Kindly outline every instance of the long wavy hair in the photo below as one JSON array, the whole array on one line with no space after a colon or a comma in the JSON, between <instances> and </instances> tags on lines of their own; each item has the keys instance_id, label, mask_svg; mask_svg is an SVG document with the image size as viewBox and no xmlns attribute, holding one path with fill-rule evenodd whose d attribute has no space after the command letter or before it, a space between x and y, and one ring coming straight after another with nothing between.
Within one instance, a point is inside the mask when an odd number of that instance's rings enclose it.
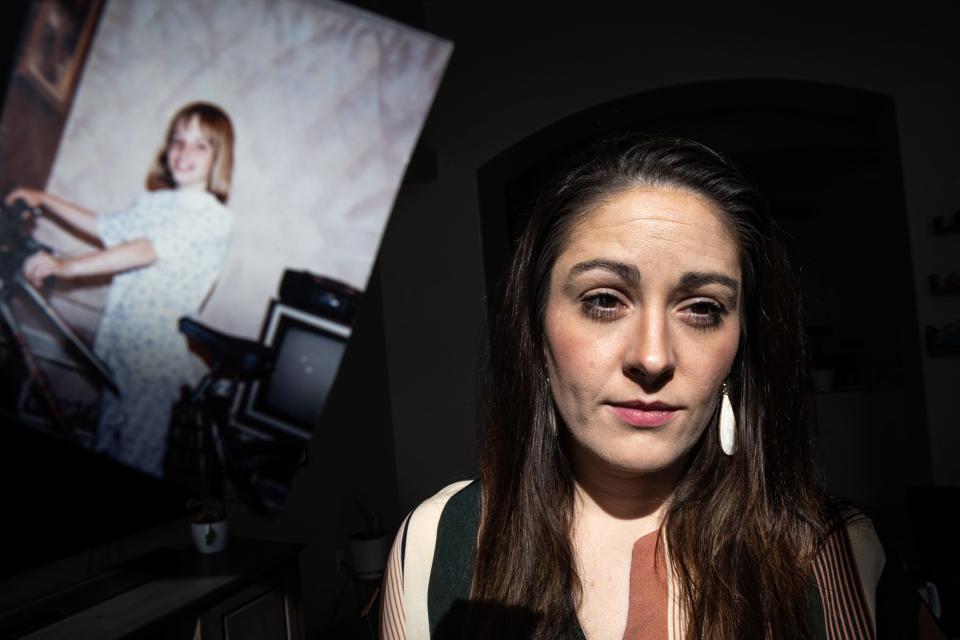
<instances>
[{"instance_id":1,"label":"long wavy hair","mask_svg":"<svg viewBox=\"0 0 960 640\"><path fill-rule=\"evenodd\" d=\"M234 129L230 119L226 112L218 106L208 102L193 102L182 107L172 118L168 126L163 145L157 153L147 176L146 185L149 191L176 188L176 183L169 169L167 155L170 144L179 128L187 126L193 118L197 118L200 129L213 146L214 156L206 189L222 203L227 203L231 186L234 157Z\"/></svg>"},{"instance_id":2,"label":"long wavy hair","mask_svg":"<svg viewBox=\"0 0 960 640\"><path fill-rule=\"evenodd\" d=\"M476 613L469 626L480 638L517 635L507 619L480 613L482 603L531 612L535 621L522 635L550 639L564 634L574 619L581 591L570 538L575 482L560 423L560 438L553 435L552 423L559 420L545 373L543 322L551 270L574 224L602 199L638 186L681 188L701 195L723 212L737 241L743 283L741 337L727 386L737 420L737 450L729 457L720 450L715 416L689 454L688 464L672 495L661 526L684 617L687 638L806 638L812 558L832 521L832 506L816 480L812 458L812 439L804 407L805 365L798 293L778 232L757 189L721 155L689 139L631 135L610 139L593 146L537 202L517 246L504 283L504 299L495 327L480 429L481 522L471 598Z\"/></svg>"}]
</instances>

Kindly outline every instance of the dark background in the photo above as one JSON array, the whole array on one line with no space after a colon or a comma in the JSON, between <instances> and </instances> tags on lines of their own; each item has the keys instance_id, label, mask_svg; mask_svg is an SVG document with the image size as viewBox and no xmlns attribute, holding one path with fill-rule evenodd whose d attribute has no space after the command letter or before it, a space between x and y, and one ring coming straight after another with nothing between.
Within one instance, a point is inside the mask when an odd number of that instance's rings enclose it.
<instances>
[{"instance_id":1,"label":"dark background","mask_svg":"<svg viewBox=\"0 0 960 640\"><path fill-rule=\"evenodd\" d=\"M447 483L475 473L476 380L491 302L498 298L497 279L508 252L511 227L558 155L591 136L621 127L662 130L694 136L728 154L759 183L788 234L805 301L808 325L824 327L823 356L838 370L837 388L814 396L824 468L835 492L869 506L913 562L924 551L906 507L909 486L960 485L960 408L957 404L960 358L927 356L922 329L960 319L957 297L933 297L927 287L927 275L960 270L960 236L934 236L931 220L960 208L960 96L957 10L931 4L889 10L874 3L808 2L783 10L766 3L626 3L617 1L528 3L410 1L354 3L454 41L454 53L391 218L340 375L279 524L233 514L239 533L308 543L301 560L307 629L319 638L354 605L349 595L336 606L348 574L336 569L336 553L361 523L353 498L365 499L392 530L407 511ZM186 528L179 520L181 495L104 462L4 425L10 436L0 448L0 490L6 503L4 521L19 523L0 560L4 576L68 555L78 579L159 541L186 541ZM4 52L11 52L25 3L4 5Z\"/></svg>"}]
</instances>

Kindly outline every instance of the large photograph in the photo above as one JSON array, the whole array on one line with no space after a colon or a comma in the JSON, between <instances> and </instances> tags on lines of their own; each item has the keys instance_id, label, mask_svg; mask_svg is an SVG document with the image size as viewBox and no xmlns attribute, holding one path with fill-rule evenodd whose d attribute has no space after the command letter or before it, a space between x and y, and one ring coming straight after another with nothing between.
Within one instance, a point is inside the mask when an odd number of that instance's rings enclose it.
<instances>
[{"instance_id":1,"label":"large photograph","mask_svg":"<svg viewBox=\"0 0 960 640\"><path fill-rule=\"evenodd\" d=\"M294 0L136 2L48 0L37 4L3 114L2 129L19 133L0 137L3 181L2 410L19 423L71 441L141 471L209 494L228 489L263 510L279 505L306 442L321 422L325 397L333 384L392 204L452 47L445 41L343 4ZM45 58L55 54L56 16L72 16L65 70L43 75ZM56 145L49 144L51 127L37 121L38 104L64 113Z\"/></svg>"}]
</instances>

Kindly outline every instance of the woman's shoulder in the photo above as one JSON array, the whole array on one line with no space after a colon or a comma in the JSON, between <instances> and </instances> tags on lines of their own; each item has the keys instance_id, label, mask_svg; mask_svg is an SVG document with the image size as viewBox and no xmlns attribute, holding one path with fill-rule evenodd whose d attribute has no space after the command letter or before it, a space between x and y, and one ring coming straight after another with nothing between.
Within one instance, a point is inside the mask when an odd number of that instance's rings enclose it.
<instances>
[{"instance_id":1,"label":"woman's shoulder","mask_svg":"<svg viewBox=\"0 0 960 640\"><path fill-rule=\"evenodd\" d=\"M826 618L842 622L852 629L857 625L864 627L867 619L874 632L891 637L908 637L943 640L945 636L922 601L912 580L898 556L896 545L882 526L878 528L870 517L861 510L846 504L837 510L837 524L820 549L817 560L817 580ZM861 637L876 637L864 633Z\"/></svg>"},{"instance_id":2,"label":"woman's shoulder","mask_svg":"<svg viewBox=\"0 0 960 640\"><path fill-rule=\"evenodd\" d=\"M845 504L837 504L832 520L817 552L814 563L814 571L822 609L826 620L844 619L861 634L852 637L868 637L876 629L878 588L886 563L886 556L882 544L871 519L861 510Z\"/></svg>"},{"instance_id":3,"label":"woman's shoulder","mask_svg":"<svg viewBox=\"0 0 960 640\"><path fill-rule=\"evenodd\" d=\"M438 509L442 510L449 502L453 497L463 492L470 494L476 492L478 485L476 480L467 479L454 482L445 486L432 496L423 501L412 513L432 511Z\"/></svg>"},{"instance_id":4,"label":"woman's shoulder","mask_svg":"<svg viewBox=\"0 0 960 640\"><path fill-rule=\"evenodd\" d=\"M451 520L460 521L477 507L479 503L478 483L474 480L462 480L448 485L429 498L425 500L410 513L401 529L404 539L404 549L415 546L433 549L436 543L437 532Z\"/></svg>"},{"instance_id":5,"label":"woman's shoulder","mask_svg":"<svg viewBox=\"0 0 960 640\"><path fill-rule=\"evenodd\" d=\"M457 575L467 568L478 521L479 490L477 481L465 480L448 485L424 501L409 514L400 527L389 557L384 582L384 592L381 614L381 638L412 638L429 637L432 621L427 607L431 592L436 594L437 584L447 584L447 575L452 569ZM449 550L461 547L453 540L468 540L465 558L448 558ZM444 589L453 595L463 589ZM437 606L431 608L436 615Z\"/></svg>"},{"instance_id":6,"label":"woman's shoulder","mask_svg":"<svg viewBox=\"0 0 960 640\"><path fill-rule=\"evenodd\" d=\"M831 561L838 555L848 556L864 587L868 592L875 586L886 563L886 556L883 545L872 520L864 511L852 505L844 503L837 503L834 519L818 554L821 563Z\"/></svg>"},{"instance_id":7,"label":"woman's shoulder","mask_svg":"<svg viewBox=\"0 0 960 640\"><path fill-rule=\"evenodd\" d=\"M886 562L886 555L881 541L873 522L865 513L853 507L848 507L843 513L843 526L862 581L866 589L871 588L875 589Z\"/></svg>"}]
</instances>

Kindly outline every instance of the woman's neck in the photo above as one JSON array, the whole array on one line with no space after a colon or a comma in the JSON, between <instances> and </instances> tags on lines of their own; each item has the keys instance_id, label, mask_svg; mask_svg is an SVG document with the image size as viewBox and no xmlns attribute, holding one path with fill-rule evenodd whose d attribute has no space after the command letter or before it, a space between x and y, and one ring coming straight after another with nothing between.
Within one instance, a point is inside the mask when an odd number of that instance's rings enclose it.
<instances>
[{"instance_id":1,"label":"woman's neck","mask_svg":"<svg viewBox=\"0 0 960 640\"><path fill-rule=\"evenodd\" d=\"M589 453L579 450L570 452L575 481L575 518L610 519L632 524L644 532L659 528L661 519L682 472L683 464L677 464L670 468L646 473L637 473L608 467L598 460L592 459Z\"/></svg>"}]
</instances>

